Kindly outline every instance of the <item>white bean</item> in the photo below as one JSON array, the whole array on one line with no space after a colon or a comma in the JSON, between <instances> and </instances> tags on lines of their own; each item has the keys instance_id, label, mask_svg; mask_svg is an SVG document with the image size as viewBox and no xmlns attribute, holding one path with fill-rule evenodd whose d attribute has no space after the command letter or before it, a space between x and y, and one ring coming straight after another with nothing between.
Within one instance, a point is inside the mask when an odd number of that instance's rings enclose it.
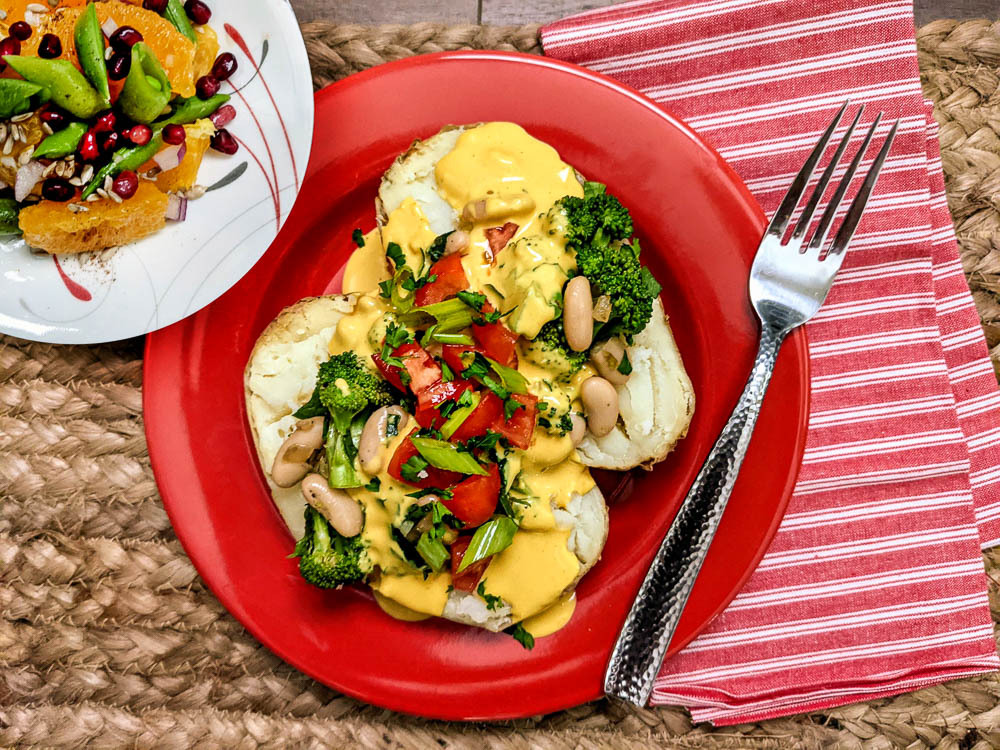
<instances>
[{"instance_id":1,"label":"white bean","mask_svg":"<svg viewBox=\"0 0 1000 750\"><path fill-rule=\"evenodd\" d=\"M628 381L629 375L623 374L617 369L625 355L625 345L619 338L612 338L594 347L591 352L591 360L601 376L616 386L624 385Z\"/></svg>"},{"instance_id":2,"label":"white bean","mask_svg":"<svg viewBox=\"0 0 1000 750\"><path fill-rule=\"evenodd\" d=\"M358 457L362 470L371 475L379 474L383 466L385 457L385 443L388 436L390 419L395 418L395 434L399 434L406 425L408 420L408 414L398 405L382 407L373 412L364 425L358 447Z\"/></svg>"},{"instance_id":3,"label":"white bean","mask_svg":"<svg viewBox=\"0 0 1000 750\"><path fill-rule=\"evenodd\" d=\"M563 320L564 330L567 342L574 351L584 351L590 347L593 337L593 300L589 280L583 275L572 278L566 285L564 291L564 303Z\"/></svg>"},{"instance_id":4,"label":"white bean","mask_svg":"<svg viewBox=\"0 0 1000 750\"><path fill-rule=\"evenodd\" d=\"M602 437L608 434L616 425L619 413L619 404L617 390L608 380L594 376L584 381L581 387L581 397L586 415L588 428L591 433L597 437Z\"/></svg>"},{"instance_id":5,"label":"white bean","mask_svg":"<svg viewBox=\"0 0 1000 750\"><path fill-rule=\"evenodd\" d=\"M468 248L470 243L470 237L468 233L462 230L454 230L447 238L445 243L444 254L449 255L454 253L461 252Z\"/></svg>"},{"instance_id":6,"label":"white bean","mask_svg":"<svg viewBox=\"0 0 1000 750\"><path fill-rule=\"evenodd\" d=\"M322 446L323 417L316 417L300 421L278 449L271 470L271 477L275 484L285 488L293 486L309 473L311 456Z\"/></svg>"},{"instance_id":7,"label":"white bean","mask_svg":"<svg viewBox=\"0 0 1000 750\"><path fill-rule=\"evenodd\" d=\"M301 489L304 499L325 517L340 535L351 538L361 532L364 521L363 511L358 503L344 490L329 487L326 479L319 474L307 475L302 481Z\"/></svg>"},{"instance_id":8,"label":"white bean","mask_svg":"<svg viewBox=\"0 0 1000 750\"><path fill-rule=\"evenodd\" d=\"M574 447L578 446L582 441L585 435L587 427L586 422L582 416L574 412L571 416L572 429L569 434Z\"/></svg>"}]
</instances>

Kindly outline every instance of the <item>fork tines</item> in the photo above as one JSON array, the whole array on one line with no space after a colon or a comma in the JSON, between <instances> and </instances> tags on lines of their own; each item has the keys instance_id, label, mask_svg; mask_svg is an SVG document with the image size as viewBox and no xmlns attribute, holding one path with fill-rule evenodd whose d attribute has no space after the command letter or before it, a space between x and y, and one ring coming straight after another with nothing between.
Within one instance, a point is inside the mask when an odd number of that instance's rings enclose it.
<instances>
[{"instance_id":1,"label":"fork tines","mask_svg":"<svg viewBox=\"0 0 1000 750\"><path fill-rule=\"evenodd\" d=\"M804 196L816 169L849 105L846 101L839 109L798 173L767 228L767 234L782 239L785 234L796 207ZM890 128L858 191L826 256L839 267L844 251L853 236L896 134L899 123L897 119ZM804 252L820 256L834 219L859 168L883 116L880 112L869 128L829 201ZM805 236L820 202L848 146L865 108L861 105L840 141L830 161L817 183L796 224L786 245L797 251L801 251Z\"/></svg>"}]
</instances>

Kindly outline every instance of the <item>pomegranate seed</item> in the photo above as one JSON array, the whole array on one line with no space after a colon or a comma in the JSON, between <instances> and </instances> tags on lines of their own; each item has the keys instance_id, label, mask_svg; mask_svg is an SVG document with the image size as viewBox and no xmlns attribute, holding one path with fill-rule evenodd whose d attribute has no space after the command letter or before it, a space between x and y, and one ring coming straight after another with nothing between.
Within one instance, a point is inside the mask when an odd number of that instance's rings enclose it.
<instances>
[{"instance_id":1,"label":"pomegranate seed","mask_svg":"<svg viewBox=\"0 0 1000 750\"><path fill-rule=\"evenodd\" d=\"M2 58L7 55L19 55L21 51L21 43L16 37L5 37L0 43L0 62L5 68L7 64L2 62Z\"/></svg>"},{"instance_id":2,"label":"pomegranate seed","mask_svg":"<svg viewBox=\"0 0 1000 750\"><path fill-rule=\"evenodd\" d=\"M113 54L109 61L107 66L109 79L117 81L126 78L130 70L131 62L131 54L127 52L119 52Z\"/></svg>"},{"instance_id":3,"label":"pomegranate seed","mask_svg":"<svg viewBox=\"0 0 1000 750\"><path fill-rule=\"evenodd\" d=\"M144 8L162 14L166 9L169 0L144 0L143 5Z\"/></svg>"},{"instance_id":4,"label":"pomegranate seed","mask_svg":"<svg viewBox=\"0 0 1000 750\"><path fill-rule=\"evenodd\" d=\"M194 24L200 25L207 24L211 17L212 13L210 9L205 3L200 0L187 0L184 6L187 14Z\"/></svg>"},{"instance_id":5,"label":"pomegranate seed","mask_svg":"<svg viewBox=\"0 0 1000 750\"><path fill-rule=\"evenodd\" d=\"M116 51L123 52L128 52L137 43L143 41L143 35L133 27L129 26L121 26L114 32L110 38L110 44Z\"/></svg>"},{"instance_id":6,"label":"pomegranate seed","mask_svg":"<svg viewBox=\"0 0 1000 750\"><path fill-rule=\"evenodd\" d=\"M239 144L229 131L222 127L211 139L211 147L215 150L228 155L233 155L239 150Z\"/></svg>"},{"instance_id":7,"label":"pomegranate seed","mask_svg":"<svg viewBox=\"0 0 1000 750\"><path fill-rule=\"evenodd\" d=\"M114 180L112 186L112 190L120 197L124 199L129 199L135 194L139 185L138 175L133 170L125 170L118 175Z\"/></svg>"},{"instance_id":8,"label":"pomegranate seed","mask_svg":"<svg viewBox=\"0 0 1000 750\"><path fill-rule=\"evenodd\" d=\"M19 21L12 24L9 29L9 34L13 37L21 41L24 41L31 37L33 30L31 26L26 21Z\"/></svg>"},{"instance_id":9,"label":"pomegranate seed","mask_svg":"<svg viewBox=\"0 0 1000 750\"><path fill-rule=\"evenodd\" d=\"M212 76L203 76L196 81L196 88L198 97L202 99L208 99L217 94L220 88L220 82Z\"/></svg>"},{"instance_id":10,"label":"pomegranate seed","mask_svg":"<svg viewBox=\"0 0 1000 750\"><path fill-rule=\"evenodd\" d=\"M115 150L119 143L120 137L117 132L111 132L104 135L100 138L100 146L102 152L107 153Z\"/></svg>"},{"instance_id":11,"label":"pomegranate seed","mask_svg":"<svg viewBox=\"0 0 1000 750\"><path fill-rule=\"evenodd\" d=\"M97 141L97 135L92 131L88 131L83 137L80 143L79 150L82 159L86 161L93 161L100 157L100 152Z\"/></svg>"},{"instance_id":12,"label":"pomegranate seed","mask_svg":"<svg viewBox=\"0 0 1000 750\"><path fill-rule=\"evenodd\" d=\"M53 131L61 130L68 124L69 120L68 116L62 111L57 109L47 108L39 111L39 117L41 121L49 125Z\"/></svg>"},{"instance_id":13,"label":"pomegranate seed","mask_svg":"<svg viewBox=\"0 0 1000 750\"><path fill-rule=\"evenodd\" d=\"M44 34L40 41L37 52L38 56L45 59L59 58L62 53L62 42L59 36L51 33Z\"/></svg>"},{"instance_id":14,"label":"pomegranate seed","mask_svg":"<svg viewBox=\"0 0 1000 750\"><path fill-rule=\"evenodd\" d=\"M210 119L217 129L224 127L235 119L237 113L235 108L228 104L221 107L210 116Z\"/></svg>"},{"instance_id":15,"label":"pomegranate seed","mask_svg":"<svg viewBox=\"0 0 1000 750\"><path fill-rule=\"evenodd\" d=\"M45 199L58 202L66 202L70 200L75 196L76 190L67 179L59 177L52 177L44 181L42 188L42 194Z\"/></svg>"},{"instance_id":16,"label":"pomegranate seed","mask_svg":"<svg viewBox=\"0 0 1000 750\"><path fill-rule=\"evenodd\" d=\"M131 128L127 133L127 137L135 146L142 146L147 144L151 140L152 134L151 128L147 125L143 124L139 124Z\"/></svg>"},{"instance_id":17,"label":"pomegranate seed","mask_svg":"<svg viewBox=\"0 0 1000 750\"><path fill-rule=\"evenodd\" d=\"M114 130L116 125L116 117L113 111L109 110L97 118L93 130L94 132L99 133L110 132Z\"/></svg>"},{"instance_id":18,"label":"pomegranate seed","mask_svg":"<svg viewBox=\"0 0 1000 750\"><path fill-rule=\"evenodd\" d=\"M226 52L221 54L216 58L211 71L211 75L219 81L224 81L231 77L238 67L238 61L232 53Z\"/></svg>"},{"instance_id":19,"label":"pomegranate seed","mask_svg":"<svg viewBox=\"0 0 1000 750\"><path fill-rule=\"evenodd\" d=\"M185 142L186 138L186 132L183 126L176 124L169 124L164 127L162 131L162 138L165 143L172 145L179 145Z\"/></svg>"}]
</instances>

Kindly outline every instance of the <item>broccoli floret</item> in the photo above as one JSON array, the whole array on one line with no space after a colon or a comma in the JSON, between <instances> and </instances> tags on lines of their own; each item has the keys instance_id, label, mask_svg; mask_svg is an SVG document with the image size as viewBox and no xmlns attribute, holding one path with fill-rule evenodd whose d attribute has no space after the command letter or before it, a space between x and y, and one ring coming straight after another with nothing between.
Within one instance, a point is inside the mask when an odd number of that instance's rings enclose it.
<instances>
[{"instance_id":1,"label":"broccoli floret","mask_svg":"<svg viewBox=\"0 0 1000 750\"><path fill-rule=\"evenodd\" d=\"M567 196L560 201L568 217L567 241L579 249L595 242L602 245L618 240L627 240L633 234L633 223L629 212L616 197L605 192L605 186L599 183L589 182L584 185L584 197Z\"/></svg>"},{"instance_id":2,"label":"broccoli floret","mask_svg":"<svg viewBox=\"0 0 1000 750\"><path fill-rule=\"evenodd\" d=\"M629 338L643 330L651 318L653 301L659 295L660 286L650 272L640 264L638 241L629 241L634 226L627 210L615 197L604 192L604 186L596 183L586 183L584 198L568 197L562 199L561 204L567 215L567 246L576 252L577 263L580 273L587 277L597 295L608 295L612 304L611 317L594 334L601 339L620 334Z\"/></svg>"},{"instance_id":3,"label":"broccoli floret","mask_svg":"<svg viewBox=\"0 0 1000 750\"><path fill-rule=\"evenodd\" d=\"M561 379L567 379L579 371L587 360L587 351L578 352L571 349L566 341L562 319L558 318L544 324L535 338L527 344L526 356L541 366L554 371L558 373Z\"/></svg>"},{"instance_id":4,"label":"broccoli floret","mask_svg":"<svg viewBox=\"0 0 1000 750\"><path fill-rule=\"evenodd\" d=\"M363 579L373 568L373 564L367 553L367 547L360 535L348 538L337 533L323 516L311 506L307 506L305 512L305 533L297 543L292 556L299 558L299 570L304 579L312 585L323 588L337 588L345 584Z\"/></svg>"},{"instance_id":5,"label":"broccoli floret","mask_svg":"<svg viewBox=\"0 0 1000 750\"><path fill-rule=\"evenodd\" d=\"M346 488L362 486L363 482L354 467L354 459L357 453L356 442L369 409L392 403L391 386L365 367L354 352L346 352L333 356L320 366L313 400L318 400L321 407L330 417L326 441L326 451L329 469L329 482L331 487Z\"/></svg>"}]
</instances>

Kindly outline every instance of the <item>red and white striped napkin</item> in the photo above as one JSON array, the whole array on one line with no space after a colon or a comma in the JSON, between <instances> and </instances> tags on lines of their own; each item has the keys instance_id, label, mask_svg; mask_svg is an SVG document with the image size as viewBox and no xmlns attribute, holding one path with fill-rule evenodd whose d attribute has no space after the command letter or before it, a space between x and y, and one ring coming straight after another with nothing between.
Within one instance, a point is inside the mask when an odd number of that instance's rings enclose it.
<instances>
[{"instance_id":1,"label":"red and white striped napkin","mask_svg":"<svg viewBox=\"0 0 1000 750\"><path fill-rule=\"evenodd\" d=\"M684 119L726 158L770 215L837 107L847 98L887 115L875 142L899 116L901 131L827 303L807 326L812 376L810 427L800 477L777 536L744 590L702 635L663 666L651 702L690 706L694 718L722 724L756 720L874 698L999 668L979 548L1000 543L1000 397L972 298L963 275L947 203L934 121L920 90L911 2L903 0L642 0L582 14L550 25L541 31L545 53L605 73L643 92Z\"/></svg>"}]
</instances>

